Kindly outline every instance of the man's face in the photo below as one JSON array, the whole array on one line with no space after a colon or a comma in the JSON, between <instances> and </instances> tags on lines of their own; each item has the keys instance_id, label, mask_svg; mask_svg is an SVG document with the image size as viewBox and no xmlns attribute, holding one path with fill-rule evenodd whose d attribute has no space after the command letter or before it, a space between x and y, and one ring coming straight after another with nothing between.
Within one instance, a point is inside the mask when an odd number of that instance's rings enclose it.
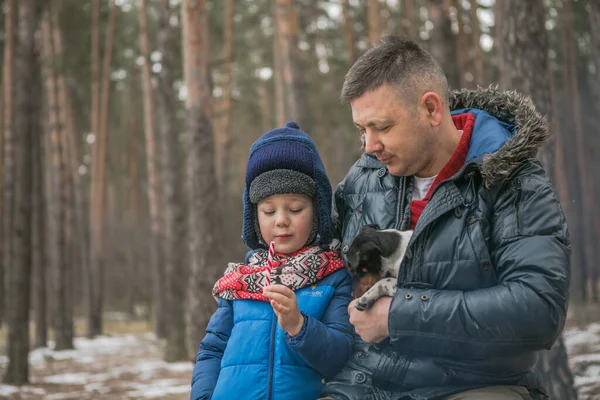
<instances>
[{"instance_id":1,"label":"man's face","mask_svg":"<svg viewBox=\"0 0 600 400\"><path fill-rule=\"evenodd\" d=\"M418 104L409 104L405 101L400 99L392 87L388 85L384 85L373 91L367 92L360 97L350 102L354 123L365 138L365 151L376 156L379 161L386 165L391 175L404 176L419 175L420 171L424 171L432 163L431 156L433 152L432 130L427 120L420 115L422 107Z\"/></svg>"}]
</instances>

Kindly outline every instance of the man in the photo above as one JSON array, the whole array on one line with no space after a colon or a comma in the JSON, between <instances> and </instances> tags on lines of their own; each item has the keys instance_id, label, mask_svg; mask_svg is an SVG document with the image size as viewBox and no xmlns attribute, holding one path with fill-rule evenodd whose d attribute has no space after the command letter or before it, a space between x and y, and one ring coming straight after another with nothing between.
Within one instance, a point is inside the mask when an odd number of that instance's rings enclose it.
<instances>
[{"instance_id":1,"label":"man","mask_svg":"<svg viewBox=\"0 0 600 400\"><path fill-rule=\"evenodd\" d=\"M349 305L350 320L360 338L354 345L354 355L341 372L323 388L322 397L338 400L373 399L534 399L546 397L531 369L536 361L536 351L550 348L564 326L567 308L570 266L570 244L565 219L549 179L534 155L548 135L546 120L537 113L530 100L514 92L502 92L495 88L449 93L446 78L436 61L414 42L397 37L385 37L365 53L347 73L340 97L351 105L353 121L363 138L365 152L338 187L335 194L336 225L346 250L363 224L375 224L382 229L415 229L399 272L397 295L379 299L371 309L362 312Z\"/></svg>"}]
</instances>

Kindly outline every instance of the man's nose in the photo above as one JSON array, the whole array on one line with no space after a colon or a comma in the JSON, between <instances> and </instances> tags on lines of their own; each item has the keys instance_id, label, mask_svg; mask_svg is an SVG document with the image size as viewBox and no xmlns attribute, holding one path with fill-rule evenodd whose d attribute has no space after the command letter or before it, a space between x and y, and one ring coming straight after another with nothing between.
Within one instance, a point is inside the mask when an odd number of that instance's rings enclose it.
<instances>
[{"instance_id":1,"label":"man's nose","mask_svg":"<svg viewBox=\"0 0 600 400\"><path fill-rule=\"evenodd\" d=\"M381 151L383 147L380 140L377 137L377 136L367 131L364 135L365 147L365 152L370 154L374 154Z\"/></svg>"}]
</instances>

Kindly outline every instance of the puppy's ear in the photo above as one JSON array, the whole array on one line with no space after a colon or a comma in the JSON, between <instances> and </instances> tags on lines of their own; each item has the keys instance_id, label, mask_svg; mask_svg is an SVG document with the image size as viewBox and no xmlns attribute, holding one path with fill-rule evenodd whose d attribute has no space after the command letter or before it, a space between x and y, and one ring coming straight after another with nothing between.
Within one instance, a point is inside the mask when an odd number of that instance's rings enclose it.
<instances>
[{"instance_id":1,"label":"puppy's ear","mask_svg":"<svg viewBox=\"0 0 600 400\"><path fill-rule=\"evenodd\" d=\"M350 267L353 268L357 267L361 262L361 255L377 252L379 254L381 253L381 249L377 241L357 241L352 244L348 250L346 254L346 258Z\"/></svg>"}]
</instances>

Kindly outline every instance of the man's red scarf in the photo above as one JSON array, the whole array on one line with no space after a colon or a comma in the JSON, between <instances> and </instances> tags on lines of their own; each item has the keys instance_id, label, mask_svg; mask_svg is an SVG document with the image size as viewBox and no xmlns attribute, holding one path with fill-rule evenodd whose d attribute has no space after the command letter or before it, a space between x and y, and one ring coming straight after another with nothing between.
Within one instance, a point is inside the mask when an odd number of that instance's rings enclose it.
<instances>
[{"instance_id":1,"label":"man's red scarf","mask_svg":"<svg viewBox=\"0 0 600 400\"><path fill-rule=\"evenodd\" d=\"M447 163L440 172L432 184L428 192L424 198L420 200L412 200L410 207L410 229L414 229L418 220L429 200L436 186L441 182L453 176L464 165L469 148L470 141L475 120L475 115L467 113L457 115L452 117L454 124L458 130L463 130L462 136L456 149Z\"/></svg>"},{"instance_id":2,"label":"man's red scarf","mask_svg":"<svg viewBox=\"0 0 600 400\"><path fill-rule=\"evenodd\" d=\"M218 280L213 288L213 296L228 300L247 299L269 301L261 292L270 283L282 284L295 291L307 286L313 285L325 277L338 270L344 268L344 264L339 254L339 243L336 239L326 251L318 246L307 246L291 254L275 253L270 263L267 250L260 250L250 255L248 265L237 263L230 263L223 277Z\"/></svg>"}]
</instances>

